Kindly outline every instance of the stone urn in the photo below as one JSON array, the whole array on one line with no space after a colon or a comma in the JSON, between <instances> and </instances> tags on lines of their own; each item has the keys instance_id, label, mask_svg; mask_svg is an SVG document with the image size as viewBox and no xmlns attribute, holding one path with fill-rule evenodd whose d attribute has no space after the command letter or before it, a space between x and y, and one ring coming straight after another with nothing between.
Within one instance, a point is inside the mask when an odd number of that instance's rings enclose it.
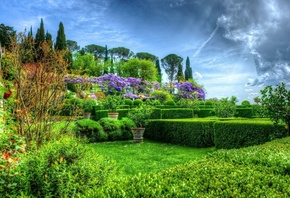
<instances>
[{"instance_id":1,"label":"stone urn","mask_svg":"<svg viewBox=\"0 0 290 198\"><path fill-rule=\"evenodd\" d=\"M139 143L143 142L143 136L145 129L146 128L131 128L131 129L133 136L133 142L135 143Z\"/></svg>"}]
</instances>

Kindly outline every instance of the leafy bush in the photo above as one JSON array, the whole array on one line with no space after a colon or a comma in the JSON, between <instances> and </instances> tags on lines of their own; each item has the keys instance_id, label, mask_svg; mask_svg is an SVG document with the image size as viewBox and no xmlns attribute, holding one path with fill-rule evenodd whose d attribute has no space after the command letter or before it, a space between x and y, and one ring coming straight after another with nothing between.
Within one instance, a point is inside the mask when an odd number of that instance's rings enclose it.
<instances>
[{"instance_id":1,"label":"leafy bush","mask_svg":"<svg viewBox=\"0 0 290 198\"><path fill-rule=\"evenodd\" d=\"M133 101L133 105L137 106L143 103L144 102L140 99L137 99Z\"/></svg>"},{"instance_id":2,"label":"leafy bush","mask_svg":"<svg viewBox=\"0 0 290 198\"><path fill-rule=\"evenodd\" d=\"M252 105L253 110L253 114L255 117L264 118L268 117L267 110L266 108L258 104L253 104L255 105Z\"/></svg>"},{"instance_id":3,"label":"leafy bush","mask_svg":"<svg viewBox=\"0 0 290 198\"><path fill-rule=\"evenodd\" d=\"M133 120L136 125L136 126L141 128L146 126L148 122L148 120L153 112L152 106L144 104L142 104L137 107L132 109L129 111L127 116L132 120Z\"/></svg>"},{"instance_id":4,"label":"leafy bush","mask_svg":"<svg viewBox=\"0 0 290 198\"><path fill-rule=\"evenodd\" d=\"M182 145L197 147L208 147L213 146L213 125L214 121L204 121L182 120L151 120L146 128L144 136L150 139L158 141L172 143Z\"/></svg>"},{"instance_id":5,"label":"leafy bush","mask_svg":"<svg viewBox=\"0 0 290 198\"><path fill-rule=\"evenodd\" d=\"M216 148L220 149L223 148L227 149L245 147L264 143L273 139L278 138L285 137L287 132L284 126L280 126L277 128L274 127L271 122L267 122L247 121L243 120L239 121L232 120L234 121L220 122L216 122L214 125L214 141Z\"/></svg>"},{"instance_id":6,"label":"leafy bush","mask_svg":"<svg viewBox=\"0 0 290 198\"><path fill-rule=\"evenodd\" d=\"M168 100L172 100L172 98L170 94L168 92L159 90L155 90L155 91L151 93L151 96L158 100L162 103L163 103Z\"/></svg>"},{"instance_id":7,"label":"leafy bush","mask_svg":"<svg viewBox=\"0 0 290 198\"><path fill-rule=\"evenodd\" d=\"M127 105L132 106L133 104L133 100L131 99L125 99L123 100L125 105Z\"/></svg>"},{"instance_id":8,"label":"leafy bush","mask_svg":"<svg viewBox=\"0 0 290 198\"><path fill-rule=\"evenodd\" d=\"M236 109L236 108L235 104L231 101L228 100L228 98L222 98L221 100L215 103L214 108L215 115L219 117L233 117L235 113Z\"/></svg>"},{"instance_id":9,"label":"leafy bush","mask_svg":"<svg viewBox=\"0 0 290 198\"><path fill-rule=\"evenodd\" d=\"M166 100L165 102L164 100L164 105L175 106L176 105L174 101L175 100Z\"/></svg>"},{"instance_id":10,"label":"leafy bush","mask_svg":"<svg viewBox=\"0 0 290 198\"><path fill-rule=\"evenodd\" d=\"M93 187L99 187L105 184L113 169L112 162L105 159L72 137L64 137L57 141L46 144L40 150L29 153L23 160L19 168L22 174L20 174L18 179L19 187L18 196L21 192L25 195L31 197L75 197L86 192Z\"/></svg>"},{"instance_id":11,"label":"leafy bush","mask_svg":"<svg viewBox=\"0 0 290 198\"><path fill-rule=\"evenodd\" d=\"M102 127L104 131L108 136L108 140L114 140L121 139L121 132L120 128L119 121L111 118L105 117L103 118L102 118L98 121L99 123Z\"/></svg>"},{"instance_id":12,"label":"leafy bush","mask_svg":"<svg viewBox=\"0 0 290 198\"><path fill-rule=\"evenodd\" d=\"M122 138L120 139L125 140L131 140L133 138L131 130L131 128L135 128L136 126L136 124L131 119L124 117L119 121L122 123L120 127L122 132Z\"/></svg>"},{"instance_id":13,"label":"leafy bush","mask_svg":"<svg viewBox=\"0 0 290 198\"><path fill-rule=\"evenodd\" d=\"M65 116L71 116L75 114L79 115L81 111L80 111L82 107L81 104L82 106L82 100L78 98L71 98L69 99L65 99L64 104L61 110L60 115Z\"/></svg>"},{"instance_id":14,"label":"leafy bush","mask_svg":"<svg viewBox=\"0 0 290 198\"><path fill-rule=\"evenodd\" d=\"M94 107L96 104L95 100L93 99L84 99L83 101L82 99L82 103L81 105L84 111L84 112L88 112L91 113L93 111Z\"/></svg>"},{"instance_id":15,"label":"leafy bush","mask_svg":"<svg viewBox=\"0 0 290 198\"><path fill-rule=\"evenodd\" d=\"M245 101L242 101L241 105L245 107L250 107L251 105L251 103L247 100L243 100Z\"/></svg>"},{"instance_id":16,"label":"leafy bush","mask_svg":"<svg viewBox=\"0 0 290 198\"><path fill-rule=\"evenodd\" d=\"M99 92L94 92L95 97L96 95L97 100L104 101L106 98L106 96L104 92L98 91Z\"/></svg>"},{"instance_id":17,"label":"leafy bush","mask_svg":"<svg viewBox=\"0 0 290 198\"><path fill-rule=\"evenodd\" d=\"M87 137L90 143L91 142L96 142L105 141L109 138L108 137L107 133L105 133L101 125L97 122L93 120L88 119L84 119L76 121L77 129L76 135L82 137Z\"/></svg>"}]
</instances>

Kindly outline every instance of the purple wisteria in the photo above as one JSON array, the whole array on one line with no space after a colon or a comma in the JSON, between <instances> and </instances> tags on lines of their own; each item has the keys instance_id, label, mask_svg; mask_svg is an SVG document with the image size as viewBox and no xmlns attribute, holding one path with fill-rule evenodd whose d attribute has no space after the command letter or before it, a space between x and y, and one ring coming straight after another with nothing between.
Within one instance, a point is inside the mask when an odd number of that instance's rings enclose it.
<instances>
[{"instance_id":1,"label":"purple wisteria","mask_svg":"<svg viewBox=\"0 0 290 198\"><path fill-rule=\"evenodd\" d=\"M181 83L176 83L174 84L175 86L178 90L178 95L182 98L186 98L190 99L195 98L200 98L204 100L205 100L205 93L203 89L198 87L192 86L194 85L190 82L179 82Z\"/></svg>"},{"instance_id":2,"label":"purple wisteria","mask_svg":"<svg viewBox=\"0 0 290 198\"><path fill-rule=\"evenodd\" d=\"M157 82L152 82L144 81L140 78L135 78L131 77L125 78L112 74L105 74L105 75L98 77L93 77L87 78L79 77L69 78L67 75L65 78L65 82L68 83L79 83L77 84L86 83L94 83L98 84L102 91L107 94L118 93L126 93L130 92L135 95L135 94L144 91L146 87L147 88L160 89L160 84ZM136 97L132 95L127 95L131 98L136 98Z\"/></svg>"}]
</instances>

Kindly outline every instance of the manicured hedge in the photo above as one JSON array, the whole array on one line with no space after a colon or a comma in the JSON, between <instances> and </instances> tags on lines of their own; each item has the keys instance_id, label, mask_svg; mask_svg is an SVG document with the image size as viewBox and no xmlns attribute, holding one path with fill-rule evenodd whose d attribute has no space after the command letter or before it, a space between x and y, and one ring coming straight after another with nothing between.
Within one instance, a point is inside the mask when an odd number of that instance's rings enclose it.
<instances>
[{"instance_id":1,"label":"manicured hedge","mask_svg":"<svg viewBox=\"0 0 290 198\"><path fill-rule=\"evenodd\" d=\"M208 121L180 120L151 120L145 130L144 137L154 140L158 141L171 143L196 147L209 147L214 146L213 141L213 125L214 121L206 120Z\"/></svg>"},{"instance_id":2,"label":"manicured hedge","mask_svg":"<svg viewBox=\"0 0 290 198\"><path fill-rule=\"evenodd\" d=\"M146 174L141 174L131 177L115 177L105 185L86 192L86 197L150 197L154 198L177 197L273 197L290 197L290 179L289 175L290 159L290 139L287 138L269 143L262 146L257 146L236 150L220 150L214 153L205 159L177 166L173 168L156 173Z\"/></svg>"},{"instance_id":3,"label":"manicured hedge","mask_svg":"<svg viewBox=\"0 0 290 198\"><path fill-rule=\"evenodd\" d=\"M101 118L108 117L108 112L110 111L106 110L98 110L94 112L96 113L95 114L93 118L96 121L100 120ZM118 114L119 112L118 118L119 120L125 117L127 117L127 116L129 109L117 109Z\"/></svg>"},{"instance_id":4,"label":"manicured hedge","mask_svg":"<svg viewBox=\"0 0 290 198\"><path fill-rule=\"evenodd\" d=\"M173 109L162 109L162 119L168 119L185 118L193 118L193 110L189 108L177 108Z\"/></svg>"},{"instance_id":5,"label":"manicured hedge","mask_svg":"<svg viewBox=\"0 0 290 198\"><path fill-rule=\"evenodd\" d=\"M205 117L213 116L214 115L213 108L203 108L205 109L200 109L196 111L197 116L202 118Z\"/></svg>"},{"instance_id":6,"label":"manicured hedge","mask_svg":"<svg viewBox=\"0 0 290 198\"><path fill-rule=\"evenodd\" d=\"M228 122L219 121L214 124L214 142L215 146L219 149L223 148L227 149L245 147L264 143L273 139L286 136L287 132L284 126L280 125L276 127L274 127L272 122L254 121L238 120L231 121L226 121Z\"/></svg>"},{"instance_id":7,"label":"manicured hedge","mask_svg":"<svg viewBox=\"0 0 290 198\"><path fill-rule=\"evenodd\" d=\"M250 108L238 108L237 107L235 116L237 117L241 117L252 118L253 116L253 110L250 106Z\"/></svg>"}]
</instances>

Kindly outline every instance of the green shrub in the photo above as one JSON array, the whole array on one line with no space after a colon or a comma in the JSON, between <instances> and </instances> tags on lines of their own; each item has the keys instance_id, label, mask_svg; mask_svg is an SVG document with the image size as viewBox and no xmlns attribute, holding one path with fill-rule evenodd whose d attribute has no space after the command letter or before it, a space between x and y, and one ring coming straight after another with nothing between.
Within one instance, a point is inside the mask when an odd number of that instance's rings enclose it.
<instances>
[{"instance_id":1,"label":"green shrub","mask_svg":"<svg viewBox=\"0 0 290 198\"><path fill-rule=\"evenodd\" d=\"M130 107L130 105L120 105L117 107L117 111L119 109L129 109Z\"/></svg>"},{"instance_id":2,"label":"green shrub","mask_svg":"<svg viewBox=\"0 0 290 198\"><path fill-rule=\"evenodd\" d=\"M93 120L87 119L81 119L76 122L77 128L77 130L76 135L82 137L87 137L89 142L95 142L106 141L108 138L108 136L104 131L101 125L97 122Z\"/></svg>"},{"instance_id":3,"label":"green shrub","mask_svg":"<svg viewBox=\"0 0 290 198\"><path fill-rule=\"evenodd\" d=\"M93 187L99 187L105 184L113 169L112 162L104 158L91 150L83 144L72 137L64 137L57 141L46 144L40 150L29 153L22 159L22 163L18 166L21 173L18 178L19 188L18 195L23 194L29 197L77 197L77 195L83 194Z\"/></svg>"},{"instance_id":4,"label":"green shrub","mask_svg":"<svg viewBox=\"0 0 290 198\"><path fill-rule=\"evenodd\" d=\"M140 99L136 99L133 101L133 105L137 106L143 103L144 102Z\"/></svg>"},{"instance_id":5,"label":"green shrub","mask_svg":"<svg viewBox=\"0 0 290 198\"><path fill-rule=\"evenodd\" d=\"M133 139L133 134L132 136L131 128L132 128L136 127L135 123L131 120L128 118L124 117L119 121L121 122L121 126L120 127L122 132L122 136L121 139L124 140L129 140Z\"/></svg>"},{"instance_id":6,"label":"green shrub","mask_svg":"<svg viewBox=\"0 0 290 198\"><path fill-rule=\"evenodd\" d=\"M222 98L221 100L215 103L214 108L215 115L219 117L233 117L235 114L236 108L235 104L231 101L228 100L228 98Z\"/></svg>"},{"instance_id":7,"label":"green shrub","mask_svg":"<svg viewBox=\"0 0 290 198\"><path fill-rule=\"evenodd\" d=\"M193 118L193 110L189 108L176 108L172 109L162 109L161 114L162 112L162 119L167 119L184 118Z\"/></svg>"},{"instance_id":8,"label":"green shrub","mask_svg":"<svg viewBox=\"0 0 290 198\"><path fill-rule=\"evenodd\" d=\"M251 105L251 103L247 100L243 100L245 101L242 101L241 105L245 107L250 107Z\"/></svg>"},{"instance_id":9,"label":"green shrub","mask_svg":"<svg viewBox=\"0 0 290 198\"><path fill-rule=\"evenodd\" d=\"M173 106L175 106L176 105L174 101L175 100L166 100L165 102L164 100L164 105Z\"/></svg>"},{"instance_id":10,"label":"green shrub","mask_svg":"<svg viewBox=\"0 0 290 198\"><path fill-rule=\"evenodd\" d=\"M79 85L75 83L67 83L67 89L71 91L72 92L73 92L77 93L81 91L81 89Z\"/></svg>"},{"instance_id":11,"label":"green shrub","mask_svg":"<svg viewBox=\"0 0 290 198\"><path fill-rule=\"evenodd\" d=\"M253 116L253 110L250 106L250 108L238 108L237 107L235 116L238 117L252 118Z\"/></svg>"},{"instance_id":12,"label":"green shrub","mask_svg":"<svg viewBox=\"0 0 290 198\"><path fill-rule=\"evenodd\" d=\"M208 147L213 146L213 125L214 121L204 121L182 120L151 120L145 130L144 137L154 140L164 142L172 143L182 145L197 147Z\"/></svg>"},{"instance_id":13,"label":"green shrub","mask_svg":"<svg viewBox=\"0 0 290 198\"><path fill-rule=\"evenodd\" d=\"M72 98L68 99L66 99L65 98L64 105L61 110L60 115L65 116L71 116L75 114L75 113L79 115L80 115L81 110L82 106L81 107L82 103L82 100L78 98Z\"/></svg>"},{"instance_id":14,"label":"green shrub","mask_svg":"<svg viewBox=\"0 0 290 198\"><path fill-rule=\"evenodd\" d=\"M206 100L204 104L205 105L207 105L213 107L214 106L214 102L209 100Z\"/></svg>"},{"instance_id":15,"label":"green shrub","mask_svg":"<svg viewBox=\"0 0 290 198\"><path fill-rule=\"evenodd\" d=\"M162 112L161 114L162 110L159 108L155 108L154 106L153 110L152 115L151 113L150 119L161 119L162 117L161 116Z\"/></svg>"},{"instance_id":16,"label":"green shrub","mask_svg":"<svg viewBox=\"0 0 290 198\"><path fill-rule=\"evenodd\" d=\"M151 96L160 101L161 104L168 100L172 100L172 98L170 94L168 92L160 90L155 90L155 91L151 93Z\"/></svg>"},{"instance_id":17,"label":"green shrub","mask_svg":"<svg viewBox=\"0 0 290 198\"><path fill-rule=\"evenodd\" d=\"M272 122L266 122L248 121L244 120L238 121L232 120L234 121L220 122L216 122L214 125L214 141L216 148L220 149L223 148L227 149L245 147L264 143L268 141L272 140L276 138L285 137L287 132L284 126L280 125L277 127L273 126Z\"/></svg>"},{"instance_id":18,"label":"green shrub","mask_svg":"<svg viewBox=\"0 0 290 198\"><path fill-rule=\"evenodd\" d=\"M121 124L119 120L114 119L106 117L104 118L102 118L98 121L103 128L105 133L108 134L108 140L110 141L121 140L122 138Z\"/></svg>"},{"instance_id":19,"label":"green shrub","mask_svg":"<svg viewBox=\"0 0 290 198\"><path fill-rule=\"evenodd\" d=\"M157 99L153 99L155 100L148 99L150 100L146 100L145 103L152 106L156 106L161 105L161 102Z\"/></svg>"},{"instance_id":20,"label":"green shrub","mask_svg":"<svg viewBox=\"0 0 290 198\"><path fill-rule=\"evenodd\" d=\"M127 105L132 106L133 104L133 100L131 99L125 99L123 100L125 105Z\"/></svg>"},{"instance_id":21,"label":"green shrub","mask_svg":"<svg viewBox=\"0 0 290 198\"><path fill-rule=\"evenodd\" d=\"M267 110L266 108L258 104L254 104L253 106L252 104L253 112L253 116L261 118L265 118L268 117Z\"/></svg>"},{"instance_id":22,"label":"green shrub","mask_svg":"<svg viewBox=\"0 0 290 198\"><path fill-rule=\"evenodd\" d=\"M106 110L96 110L95 113L95 115L93 119L96 121L100 120L101 118L108 117L108 112L110 111Z\"/></svg>"}]
</instances>

